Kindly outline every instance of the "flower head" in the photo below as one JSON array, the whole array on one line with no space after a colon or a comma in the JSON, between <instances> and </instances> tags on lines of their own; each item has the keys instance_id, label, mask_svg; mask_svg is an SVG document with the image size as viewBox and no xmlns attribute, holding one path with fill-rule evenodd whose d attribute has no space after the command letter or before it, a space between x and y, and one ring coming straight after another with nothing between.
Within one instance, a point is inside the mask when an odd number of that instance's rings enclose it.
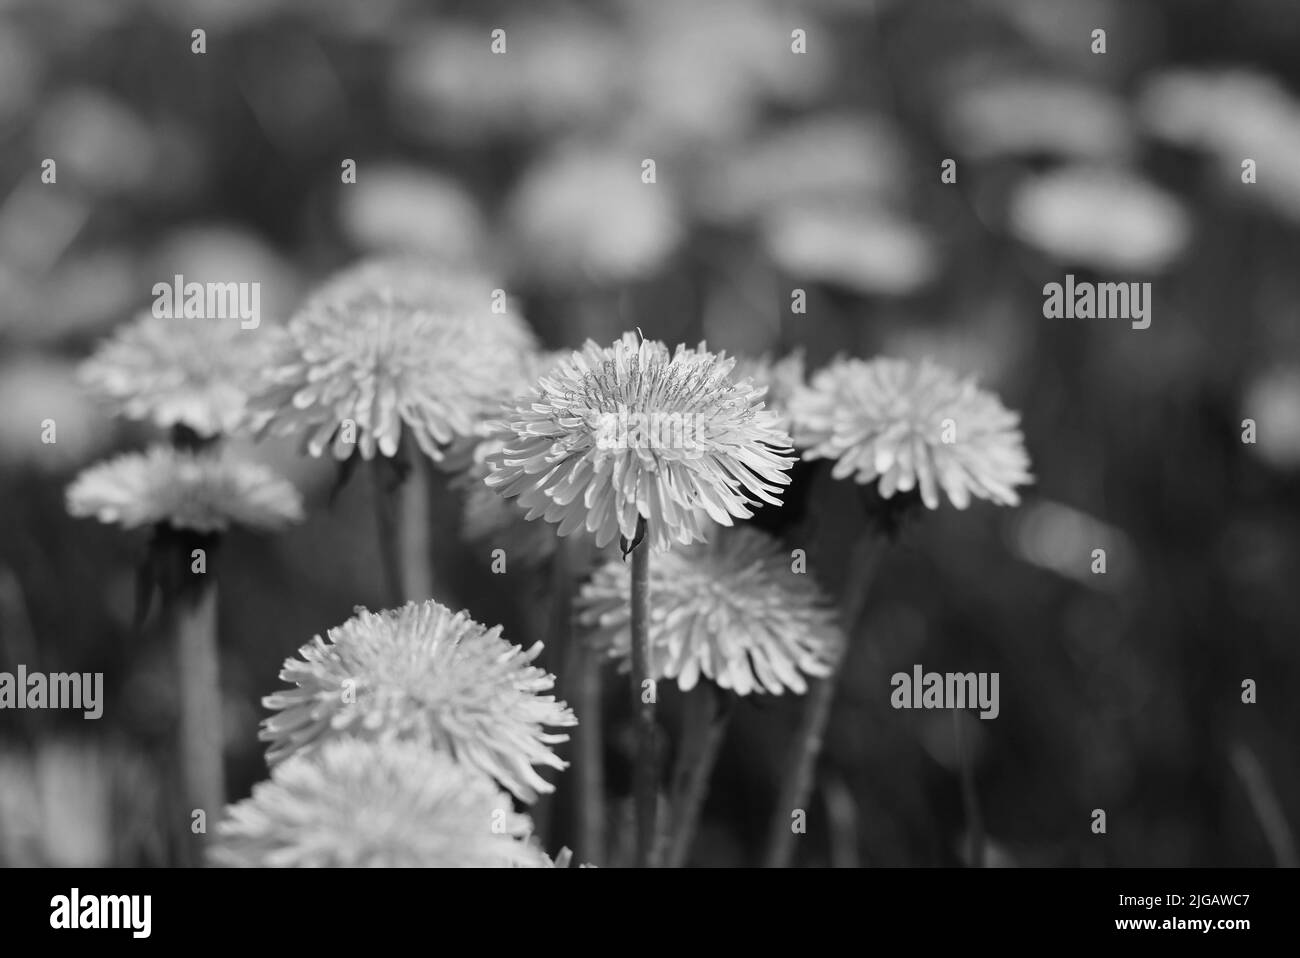
<instances>
[{"instance_id":1,"label":"flower head","mask_svg":"<svg viewBox=\"0 0 1300 958\"><path fill-rule=\"evenodd\" d=\"M531 664L543 648L539 642L527 650L503 640L499 626L490 630L469 617L430 600L379 613L363 610L327 634L327 641L318 636L285 662L279 678L295 687L266 697L262 704L278 713L264 720L260 738L270 743L267 759L272 763L341 735L411 739L450 753L458 760L490 775L519 798L532 802L538 793L554 791L532 766L566 767L549 746L569 736L545 732L546 726L565 727L577 724L570 708L550 694L555 678Z\"/></svg>"},{"instance_id":2,"label":"flower head","mask_svg":"<svg viewBox=\"0 0 1300 958\"><path fill-rule=\"evenodd\" d=\"M127 418L149 421L162 428L183 426L204 437L234 433L246 425L246 401L257 388L278 332L273 326L243 329L238 321L191 318L159 318L145 312L131 323L117 330L79 369L79 378L85 386Z\"/></svg>"},{"instance_id":3,"label":"flower head","mask_svg":"<svg viewBox=\"0 0 1300 958\"><path fill-rule=\"evenodd\" d=\"M1180 200L1141 177L1122 170L1079 166L1061 168L1019 184L1010 199L1008 217L1012 231L1023 241L1062 261L1103 269L1162 270L1184 251L1192 235L1191 220Z\"/></svg>"},{"instance_id":4,"label":"flower head","mask_svg":"<svg viewBox=\"0 0 1300 958\"><path fill-rule=\"evenodd\" d=\"M597 547L604 548L619 534L631 542L643 518L647 539L657 551L703 539L708 519L726 525L752 515L749 506L759 501L779 506L776 494L790 481L784 471L791 465L789 436L779 428L778 416L762 407L763 386L729 377L736 360L681 345L671 354L665 345L628 333L607 349L591 341L540 380L532 396L517 402L503 426L512 436L503 450L490 456L487 484L528 510L526 518L556 523L561 537L583 528L594 535Z\"/></svg>"},{"instance_id":5,"label":"flower head","mask_svg":"<svg viewBox=\"0 0 1300 958\"><path fill-rule=\"evenodd\" d=\"M251 797L228 807L226 818L218 824L211 858L215 864L239 867L543 867L540 854L529 841L532 826L528 816L515 812L510 798L482 774L415 743L394 741L376 742L347 738L331 741L314 754L294 756L272 770L271 780L255 786Z\"/></svg>"},{"instance_id":6,"label":"flower head","mask_svg":"<svg viewBox=\"0 0 1300 958\"><path fill-rule=\"evenodd\" d=\"M791 404L796 444L805 450L804 459L835 459L832 475L839 480L852 475L861 485L879 480L879 492L884 499L919 486L921 498L928 508L938 508L941 488L956 508L966 508L972 496L1007 505L1018 505L1017 486L1032 482L1017 413L1006 410L996 396L977 387L973 379L959 379L953 372L926 360L918 364L896 359L839 359L814 374L809 387L799 391Z\"/></svg>"},{"instance_id":7,"label":"flower head","mask_svg":"<svg viewBox=\"0 0 1300 958\"><path fill-rule=\"evenodd\" d=\"M639 176L640 159L622 150L569 147L537 161L522 177L507 205L516 268L534 281L559 284L622 283L649 275L665 261L685 235L679 210L667 185L647 189Z\"/></svg>"},{"instance_id":8,"label":"flower head","mask_svg":"<svg viewBox=\"0 0 1300 958\"><path fill-rule=\"evenodd\" d=\"M842 640L832 607L809 575L792 573L789 558L777 539L742 525L732 530L719 530L708 542L672 552L650 565L650 589L653 596L649 629L652 678L675 679L684 691L693 688L702 676L741 695L757 692L806 692L804 675L825 676ZM629 566L617 557L601 567L579 593L580 621L593 627L596 644L627 664L630 648Z\"/></svg>"},{"instance_id":9,"label":"flower head","mask_svg":"<svg viewBox=\"0 0 1300 958\"><path fill-rule=\"evenodd\" d=\"M128 528L164 523L174 528L204 533L220 532L235 524L251 530L273 530L303 519L302 502L297 489L262 465L236 459L223 452L179 450L168 446L156 446L143 453L128 453L88 468L77 477L67 491L67 509L72 516L91 517Z\"/></svg>"},{"instance_id":10,"label":"flower head","mask_svg":"<svg viewBox=\"0 0 1300 958\"><path fill-rule=\"evenodd\" d=\"M270 414L264 431L273 434L302 434L307 452L318 457L329 444L336 459L347 459L357 446L365 459L396 454L404 428L428 457L440 460L443 446L458 436L472 435L484 412L502 400L502 383L510 382L522 351L533 347L533 335L515 314L499 312L500 293L480 278L443 275L406 260L367 261L332 278L288 321L287 334L267 376L267 386L256 402Z\"/></svg>"}]
</instances>

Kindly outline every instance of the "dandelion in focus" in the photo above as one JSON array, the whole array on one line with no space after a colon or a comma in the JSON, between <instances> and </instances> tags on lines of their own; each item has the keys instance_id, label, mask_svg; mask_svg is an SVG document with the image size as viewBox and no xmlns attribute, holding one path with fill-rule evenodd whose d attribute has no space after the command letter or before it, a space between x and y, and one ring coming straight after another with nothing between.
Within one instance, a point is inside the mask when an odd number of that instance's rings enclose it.
<instances>
[{"instance_id":1,"label":"dandelion in focus","mask_svg":"<svg viewBox=\"0 0 1300 958\"><path fill-rule=\"evenodd\" d=\"M431 600L379 613L363 611L299 649L298 658L287 659L279 677L294 687L266 697L263 704L277 713L264 721L260 739L269 743L268 762L275 763L341 735L417 740L487 774L523 801L554 790L533 767L565 768L550 746L568 740L568 735L548 732L547 727L568 727L577 724L571 709L551 695L555 678L531 664L542 650L540 642L526 650L502 639L500 627L488 628Z\"/></svg>"},{"instance_id":2,"label":"dandelion in focus","mask_svg":"<svg viewBox=\"0 0 1300 958\"><path fill-rule=\"evenodd\" d=\"M628 333L606 349L591 341L540 380L532 396L516 403L502 427L512 436L503 450L488 457L488 485L528 510L527 518L556 523L561 537L584 528L602 549L618 535L630 542L637 538L638 522L644 521L644 535L657 551L703 539L708 519L725 525L753 515L749 507L761 502L776 505L791 462L789 436L780 429L778 416L762 408L763 388L749 380L733 381L730 376L736 360L681 345L671 354L665 345ZM690 425L690 441L658 443L629 434L626 441L608 441L611 427L632 414Z\"/></svg>"}]
</instances>

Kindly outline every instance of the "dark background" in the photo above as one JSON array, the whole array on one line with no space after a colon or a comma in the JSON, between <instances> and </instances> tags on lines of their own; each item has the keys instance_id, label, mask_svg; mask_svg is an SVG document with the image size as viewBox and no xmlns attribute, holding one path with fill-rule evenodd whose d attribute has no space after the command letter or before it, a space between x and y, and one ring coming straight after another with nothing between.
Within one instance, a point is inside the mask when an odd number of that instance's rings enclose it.
<instances>
[{"instance_id":1,"label":"dark background","mask_svg":"<svg viewBox=\"0 0 1300 958\"><path fill-rule=\"evenodd\" d=\"M107 706L98 723L55 712L0 712L0 861L9 864L164 864L170 859L162 823L174 810L174 688L166 643L131 629L133 579L145 539L65 516L62 493L80 467L149 439L148 429L108 418L73 382L74 366L172 276L261 282L264 323L280 320L319 277L363 254L401 248L495 264L549 348L612 339L624 330L751 354L803 347L811 369L838 353L934 357L995 390L1022 418L1037 481L1019 509L938 510L907 526L874 582L833 720L800 864L960 864L965 830L950 714L890 710L888 675L912 669L1000 671L1001 715L991 723L963 714L991 863L1013 865L1293 865L1300 796L1300 321L1300 151L1299 6L1287 0L1096 2L1092 0L728 3L86 2L19 0L0 12L0 669L104 671ZM251 447L304 489L309 521L272 540L232 534L220 555L222 667L232 799L266 776L255 728L282 660L313 635L383 601L364 481L327 506L334 465L300 459L291 443ZM1006 211L1023 179L1084 161L1135 173L1174 196L1191 222L1190 242L1155 273L1119 264L1104 279L1154 282L1152 328L1117 321L1043 319L1041 286L1087 270L1014 234ZM694 860L702 865L755 863L797 701L742 702L716 776ZM735 170L791 129L804 175L815 185L847 177L845 203L865 203L887 223L846 278L838 234L783 257L761 215L782 183L747 189ZM544 634L544 572L512 572L506 588L488 572L490 550L459 539L460 493L438 487L435 550L444 599L527 644ZM1279 85L1282 106L1253 97L1202 104L1205 123L1230 139L1221 151L1163 137L1144 91L1165 70L1245 68ZM813 496L820 517L804 548L828 589L843 589L847 554L866 522L855 487L828 484ZM963 122L967 95L993 80L1049 90L1037 109ZM807 121L830 115L873 124L874 149L846 161ZM628 742L611 692L610 789L624 798ZM574 838L562 814L547 837L551 851ZM1240 157L1259 159L1259 184L1240 183ZM488 32L506 29L508 54L490 56ZM58 158L58 185L39 183L44 157ZM637 181L642 157L656 158L657 184ZM38 441L43 418L58 420L57 446ZM1044 77L1067 85L1075 99L1055 104ZM790 54L792 28L808 30L808 54ZM339 183L342 158L358 161L357 185ZM1108 549L1107 575L1088 571L1095 547ZM1107 810L1108 834L1090 833L1091 809ZM958 183L940 183L940 162L958 159ZM608 170L628 169L632 188L607 187ZM794 287L808 291L807 315L789 312ZM207 54L190 53L192 28L207 29ZM1258 421L1258 444L1240 442L1244 417ZM1240 702L1245 678L1258 682L1258 705ZM1090 52L1095 27L1107 30L1107 53Z\"/></svg>"}]
</instances>

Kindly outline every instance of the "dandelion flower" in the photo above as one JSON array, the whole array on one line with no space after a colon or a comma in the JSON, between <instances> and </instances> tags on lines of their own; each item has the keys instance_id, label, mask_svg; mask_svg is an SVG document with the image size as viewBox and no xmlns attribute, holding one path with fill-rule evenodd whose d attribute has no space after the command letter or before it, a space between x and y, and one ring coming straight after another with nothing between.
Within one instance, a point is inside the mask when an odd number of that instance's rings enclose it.
<instances>
[{"instance_id":1,"label":"dandelion flower","mask_svg":"<svg viewBox=\"0 0 1300 958\"><path fill-rule=\"evenodd\" d=\"M685 692L693 688L702 676L742 696L761 691L780 695L785 689L802 695L808 688L804 676L826 677L842 640L832 607L809 575L792 573L788 554L775 538L744 526L720 531L707 542L672 552L650 568L650 591L654 598L649 625L651 677L674 679ZM617 557L600 568L579 593L580 622L593 627L596 644L627 664L631 643L628 564Z\"/></svg>"},{"instance_id":2,"label":"dandelion flower","mask_svg":"<svg viewBox=\"0 0 1300 958\"><path fill-rule=\"evenodd\" d=\"M417 251L458 261L472 258L482 248L485 229L481 212L468 192L456 181L413 167L392 165L369 169L350 189L341 191L340 216L345 233L359 248L376 251L401 250Z\"/></svg>"},{"instance_id":3,"label":"dandelion flower","mask_svg":"<svg viewBox=\"0 0 1300 958\"><path fill-rule=\"evenodd\" d=\"M274 530L304 518L299 491L264 466L239 460L223 452L182 450L160 445L141 453L128 453L88 468L77 477L67 491L67 509L75 517L95 517L101 522L118 524L128 529L160 523L205 534L224 531L233 524L253 530Z\"/></svg>"},{"instance_id":4,"label":"dandelion flower","mask_svg":"<svg viewBox=\"0 0 1300 958\"><path fill-rule=\"evenodd\" d=\"M493 51L483 26L439 17L436 23L409 31L395 57L391 80L400 119L413 135L442 142L473 143L480 140L545 135L598 122L611 112L610 90L621 81L624 37L588 18L575 17L552 10L541 16L520 13L511 16L505 56Z\"/></svg>"},{"instance_id":5,"label":"dandelion flower","mask_svg":"<svg viewBox=\"0 0 1300 958\"><path fill-rule=\"evenodd\" d=\"M912 222L885 209L844 200L783 207L762 218L759 236L772 259L790 274L828 283L868 295L908 295L928 283L934 276L938 267L936 247L926 232Z\"/></svg>"},{"instance_id":6,"label":"dandelion flower","mask_svg":"<svg viewBox=\"0 0 1300 958\"><path fill-rule=\"evenodd\" d=\"M809 387L798 392L791 404L796 444L804 450L804 459L834 459L833 476L838 479L853 476L860 485L877 481L882 498L918 487L927 508L938 508L941 489L956 508L966 508L972 496L1006 505L1018 505L1017 486L1032 482L1017 413L1006 410L996 396L977 387L973 379L959 379L953 372L926 360L918 364L896 359L838 359L814 374Z\"/></svg>"},{"instance_id":7,"label":"dandelion flower","mask_svg":"<svg viewBox=\"0 0 1300 958\"><path fill-rule=\"evenodd\" d=\"M533 396L517 403L503 427L513 434L505 449L489 457L488 485L528 510L526 518L556 523L561 537L585 528L601 549L619 535L632 542L640 519L644 519L646 538L656 551L702 539L709 519L724 525L753 514L748 506L762 502L779 506L776 496L788 482L790 442L775 413L762 409L763 388L749 380L735 381L729 377L736 360L681 345L671 354L664 344L627 334L606 349L591 341L539 381Z\"/></svg>"},{"instance_id":8,"label":"dandelion flower","mask_svg":"<svg viewBox=\"0 0 1300 958\"><path fill-rule=\"evenodd\" d=\"M1183 251L1191 237L1191 221L1182 204L1173 196L1133 173L1080 166L1060 169L1020 184L1011 198L1008 215L1011 229L1018 237L1059 260L1090 267L1155 271L1166 266Z\"/></svg>"},{"instance_id":9,"label":"dandelion flower","mask_svg":"<svg viewBox=\"0 0 1300 958\"><path fill-rule=\"evenodd\" d=\"M532 347L532 335L518 316L493 309L502 297L482 278L442 275L401 259L365 262L330 279L289 322L283 346L267 376L268 385L256 402L270 414L263 431L274 435L302 434L307 452L318 457L329 445L335 458L346 460L357 446L365 459L395 455L405 429L424 453L436 461L454 437L473 435L484 411L501 402L501 383L510 381L521 350Z\"/></svg>"},{"instance_id":10,"label":"dandelion flower","mask_svg":"<svg viewBox=\"0 0 1300 958\"><path fill-rule=\"evenodd\" d=\"M279 678L295 687L266 697L263 704L277 713L265 720L259 738L270 743L268 762L275 763L298 751L309 750L341 734L412 739L452 754L456 759L487 774L525 802L553 789L532 766L567 767L549 747L569 736L545 732L546 726L571 727L577 722L567 705L548 694L555 678L531 664L543 648L540 642L525 650L502 639L500 626L489 629L469 617L430 600L379 613L359 609L353 618L299 649L299 657L286 660Z\"/></svg>"},{"instance_id":11,"label":"dandelion flower","mask_svg":"<svg viewBox=\"0 0 1300 958\"><path fill-rule=\"evenodd\" d=\"M1109 92L1075 81L1051 76L1016 75L970 81L968 77L957 77L945 120L949 135L963 151L974 158L985 159L1032 154L1102 161L1131 154L1134 138L1125 104Z\"/></svg>"},{"instance_id":12,"label":"dandelion flower","mask_svg":"<svg viewBox=\"0 0 1300 958\"><path fill-rule=\"evenodd\" d=\"M246 424L246 401L259 385L261 373L272 350L276 332L273 326L243 329L239 321L190 318L160 318L144 312L133 322L119 329L82 365L78 377L86 387L129 419L145 420L165 429L181 425L206 438L236 432Z\"/></svg>"},{"instance_id":13,"label":"dandelion flower","mask_svg":"<svg viewBox=\"0 0 1300 958\"><path fill-rule=\"evenodd\" d=\"M1300 146L1300 102L1275 77L1241 68L1204 71L1176 69L1159 73L1146 84L1139 97L1139 109L1148 127L1159 137L1183 146L1209 152L1225 185L1230 185L1234 196L1253 197L1294 220L1300 220L1300 173L1293 159ZM1248 157L1255 161L1261 174L1250 190L1240 190L1243 160Z\"/></svg>"},{"instance_id":14,"label":"dandelion flower","mask_svg":"<svg viewBox=\"0 0 1300 958\"><path fill-rule=\"evenodd\" d=\"M898 184L907 178L908 159L905 143L895 126L884 118L828 111L793 123L755 139L740 143L720 154L705 175L705 186L698 198L698 206L707 217L725 222L743 224L778 209L803 207L811 203L837 203L851 197L883 206L897 194Z\"/></svg>"},{"instance_id":15,"label":"dandelion flower","mask_svg":"<svg viewBox=\"0 0 1300 958\"><path fill-rule=\"evenodd\" d=\"M486 777L447 756L405 741L375 742L346 738L330 742L313 755L296 755L275 768L269 781L255 786L251 797L228 807L226 818L218 824L211 859L215 864L236 867L542 867L540 854L529 841L531 822L527 816L514 811L511 799Z\"/></svg>"},{"instance_id":16,"label":"dandelion flower","mask_svg":"<svg viewBox=\"0 0 1300 958\"><path fill-rule=\"evenodd\" d=\"M0 408L6 412L0 419L0 459L12 464L18 463L48 472L57 472L78 467L96 456L113 440L114 424L77 383L74 364L42 354L20 353L0 362ZM57 442L42 442L42 436L49 437L42 423L48 418L57 429Z\"/></svg>"},{"instance_id":17,"label":"dandelion flower","mask_svg":"<svg viewBox=\"0 0 1300 958\"><path fill-rule=\"evenodd\" d=\"M640 155L618 150L569 147L539 161L528 170L509 201L507 217L518 269L541 283L621 283L649 275L667 259L684 235L679 212L666 183L648 187L642 180Z\"/></svg>"}]
</instances>

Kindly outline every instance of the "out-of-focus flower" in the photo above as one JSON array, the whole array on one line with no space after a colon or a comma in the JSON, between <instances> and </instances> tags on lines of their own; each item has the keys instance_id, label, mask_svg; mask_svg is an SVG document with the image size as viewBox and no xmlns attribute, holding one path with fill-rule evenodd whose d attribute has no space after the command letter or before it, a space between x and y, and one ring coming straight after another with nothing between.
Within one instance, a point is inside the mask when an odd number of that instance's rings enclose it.
<instances>
[{"instance_id":1,"label":"out-of-focus flower","mask_svg":"<svg viewBox=\"0 0 1300 958\"><path fill-rule=\"evenodd\" d=\"M618 86L623 50L622 38L588 18L549 15L513 17L503 24L505 52L493 52L493 24L443 23L410 32L396 58L393 73L393 89L402 114L411 118L412 133L445 141L472 142L496 135L516 139L595 122L608 114L611 104L610 88Z\"/></svg>"},{"instance_id":2,"label":"out-of-focus flower","mask_svg":"<svg viewBox=\"0 0 1300 958\"><path fill-rule=\"evenodd\" d=\"M772 258L792 276L829 283L865 294L907 295L932 280L937 268L936 251L927 234L916 225L883 209L831 203L798 207L790 205L764 217L759 235Z\"/></svg>"},{"instance_id":3,"label":"out-of-focus flower","mask_svg":"<svg viewBox=\"0 0 1300 958\"><path fill-rule=\"evenodd\" d=\"M503 640L500 627L488 628L431 600L379 613L364 610L326 634L328 641L318 636L285 662L279 678L295 687L266 697L263 704L277 713L264 721L260 739L269 742L268 761L274 763L294 753L311 750L340 735L411 739L451 753L457 760L489 775L526 802L554 789L532 766L567 767L549 747L569 736L547 732L545 728L574 726L577 720L566 705L549 694L555 678L531 664L543 648L539 642L527 650Z\"/></svg>"},{"instance_id":4,"label":"out-of-focus flower","mask_svg":"<svg viewBox=\"0 0 1300 958\"><path fill-rule=\"evenodd\" d=\"M517 403L501 427L513 434L505 449L489 457L488 485L528 510L526 518L556 523L561 537L584 528L601 549L619 535L632 542L642 518L648 543L658 551L704 538L708 519L730 526L735 518L749 518L757 501L780 505L775 495L789 482L789 436L780 429L777 415L761 407L762 388L749 381L735 382L730 376L735 359L679 345L673 354L663 344L628 333L606 349L591 341L541 379L532 396Z\"/></svg>"},{"instance_id":5,"label":"out-of-focus flower","mask_svg":"<svg viewBox=\"0 0 1300 958\"><path fill-rule=\"evenodd\" d=\"M81 255L66 255L49 271L37 277L11 273L0 277L0 296L7 300L0 308L0 327L6 327L6 334L28 343L55 343L79 334L104 332L116 325L137 306L140 288L140 270L135 255L129 250L100 248Z\"/></svg>"},{"instance_id":6,"label":"out-of-focus flower","mask_svg":"<svg viewBox=\"0 0 1300 958\"><path fill-rule=\"evenodd\" d=\"M1300 469L1300 365L1291 364L1276 367L1261 374L1251 382L1241 403L1241 416L1255 421L1255 443L1246 446L1270 464L1281 469Z\"/></svg>"},{"instance_id":7,"label":"out-of-focus flower","mask_svg":"<svg viewBox=\"0 0 1300 958\"><path fill-rule=\"evenodd\" d=\"M37 355L22 355L0 364L0 408L5 412L0 418L0 461L18 463L51 472L83 464L101 451L113 438L112 423L95 403L88 399L76 381L75 367L68 363ZM54 430L45 437L56 441L43 442L47 424Z\"/></svg>"},{"instance_id":8,"label":"out-of-focus flower","mask_svg":"<svg viewBox=\"0 0 1300 958\"><path fill-rule=\"evenodd\" d=\"M41 72L43 51L12 21L0 23L0 120L8 122L37 101L37 91Z\"/></svg>"},{"instance_id":9,"label":"out-of-focus flower","mask_svg":"<svg viewBox=\"0 0 1300 958\"><path fill-rule=\"evenodd\" d=\"M746 222L783 207L878 199L882 205L894 196L907 177L907 159L901 135L891 122L881 117L823 113L787 125L756 140L739 144L724 152L704 179L696 204L708 218L730 222Z\"/></svg>"},{"instance_id":10,"label":"out-of-focus flower","mask_svg":"<svg viewBox=\"0 0 1300 958\"><path fill-rule=\"evenodd\" d=\"M1068 265L1153 271L1163 269L1183 251L1191 236L1191 220L1179 200L1135 174L1122 170L1079 166L1061 169L1021 183L1010 200L1009 217L1010 228L1018 237Z\"/></svg>"},{"instance_id":11,"label":"out-of-focus flower","mask_svg":"<svg viewBox=\"0 0 1300 958\"><path fill-rule=\"evenodd\" d=\"M940 505L940 490L959 509L967 508L972 496L1005 505L1019 504L1016 487L1032 482L1017 413L1006 410L996 396L978 388L973 379L959 379L953 372L925 360L919 364L884 358L869 360L839 358L814 374L809 387L798 392L791 403L796 445L805 450L804 459L834 459L832 474L837 480L851 476L860 484L876 482L883 499L918 487L924 504L932 510Z\"/></svg>"},{"instance_id":12,"label":"out-of-focus flower","mask_svg":"<svg viewBox=\"0 0 1300 958\"><path fill-rule=\"evenodd\" d=\"M235 867L543 867L539 851L528 841L532 828L529 817L515 811L510 798L481 773L413 742L340 739L327 743L315 754L293 756L273 769L271 779L254 787L252 797L228 807L226 818L218 824L210 859L216 864Z\"/></svg>"},{"instance_id":13,"label":"out-of-focus flower","mask_svg":"<svg viewBox=\"0 0 1300 958\"><path fill-rule=\"evenodd\" d=\"M805 386L805 363L802 349L798 349L775 361L769 356L755 357L738 357L732 375L735 380L751 379L758 385L768 387L764 400L767 409L775 413L780 419L780 426L786 433L792 429L788 406L796 391Z\"/></svg>"},{"instance_id":14,"label":"out-of-focus flower","mask_svg":"<svg viewBox=\"0 0 1300 958\"><path fill-rule=\"evenodd\" d=\"M1134 139L1129 118L1122 100L1098 88L1058 77L1014 75L973 83L964 80L948 97L949 108L945 120L949 135L964 154L979 159L1027 155L1045 155L1101 161L1122 159L1131 153Z\"/></svg>"},{"instance_id":15,"label":"out-of-focus flower","mask_svg":"<svg viewBox=\"0 0 1300 958\"><path fill-rule=\"evenodd\" d=\"M1244 157L1261 138L1270 136L1275 128L1296 123L1298 106L1295 99L1276 78L1246 68L1215 70L1170 69L1155 74L1146 81L1138 97L1138 111L1145 125L1159 137L1182 146L1212 150L1229 150Z\"/></svg>"},{"instance_id":16,"label":"out-of-focus flower","mask_svg":"<svg viewBox=\"0 0 1300 958\"><path fill-rule=\"evenodd\" d=\"M461 185L450 179L416 168L400 166L369 166L355 184L341 192L341 217L344 230L355 245L368 252L420 252L440 259L462 262L471 260L483 244L485 228L481 214L473 199Z\"/></svg>"},{"instance_id":17,"label":"out-of-focus flower","mask_svg":"<svg viewBox=\"0 0 1300 958\"><path fill-rule=\"evenodd\" d=\"M146 452L124 454L83 471L67 490L68 513L130 528L160 523L201 533L221 532L235 524L251 530L276 530L303 518L301 497L294 487L262 466L240 461L221 451L192 451L157 445Z\"/></svg>"},{"instance_id":18,"label":"out-of-focus flower","mask_svg":"<svg viewBox=\"0 0 1300 958\"><path fill-rule=\"evenodd\" d=\"M151 250L149 260L151 282L162 281L172 285L177 274L181 275L185 282L257 284L261 327L281 323L300 299L301 278L296 267L258 234L245 228L224 224L204 224L184 227L167 233Z\"/></svg>"},{"instance_id":19,"label":"out-of-focus flower","mask_svg":"<svg viewBox=\"0 0 1300 958\"><path fill-rule=\"evenodd\" d=\"M808 688L804 676L826 677L843 641L831 606L810 575L793 572L789 555L777 539L743 525L731 530L716 530L710 541L672 552L650 566L650 587L653 597L649 629L651 678L675 679L682 690L691 690L702 676L741 695L763 691L776 695L788 690L802 695ZM579 592L580 621L594 628L593 642L627 667L630 650L630 567L619 557L603 565Z\"/></svg>"},{"instance_id":20,"label":"out-of-focus flower","mask_svg":"<svg viewBox=\"0 0 1300 958\"><path fill-rule=\"evenodd\" d=\"M1215 158L1226 186L1244 198L1256 198L1300 222L1300 166L1293 160L1300 150L1300 103L1277 79L1242 68L1216 71L1170 70L1152 77L1140 95L1139 108L1147 125L1160 137L1188 148L1203 150ZM1254 160L1257 180L1241 191L1244 160Z\"/></svg>"},{"instance_id":21,"label":"out-of-focus flower","mask_svg":"<svg viewBox=\"0 0 1300 958\"><path fill-rule=\"evenodd\" d=\"M672 187L659 181L650 186L642 182L642 158L622 150L571 146L536 162L525 174L507 204L507 234L514 249L515 270L534 281L547 284L596 284L619 283L649 275L667 259L684 235Z\"/></svg>"},{"instance_id":22,"label":"out-of-focus flower","mask_svg":"<svg viewBox=\"0 0 1300 958\"><path fill-rule=\"evenodd\" d=\"M36 156L56 158L61 184L65 179L104 193L133 192L143 190L154 181L157 170L157 147L151 127L127 104L99 90L88 88L72 88L60 93L42 110L37 127L32 134Z\"/></svg>"},{"instance_id":23,"label":"out-of-focus flower","mask_svg":"<svg viewBox=\"0 0 1300 958\"><path fill-rule=\"evenodd\" d=\"M247 398L258 389L265 365L273 353L276 328L269 326L245 330L238 319L172 318L143 313L133 321L115 331L79 369L79 379L93 393L129 419L148 421L162 428L184 426L204 438L235 433L249 425L246 415Z\"/></svg>"},{"instance_id":24,"label":"out-of-focus flower","mask_svg":"<svg viewBox=\"0 0 1300 958\"><path fill-rule=\"evenodd\" d=\"M306 451L319 457L328 445L340 461L359 449L363 459L395 455L404 430L435 462L443 456L443 447L455 438L475 435L483 414L503 400L503 385L515 381L523 350L532 350L533 338L524 321L506 308L505 294L480 277L443 274L406 260L364 262L333 277L291 319L255 406L268 414L263 433L302 436Z\"/></svg>"},{"instance_id":25,"label":"out-of-focus flower","mask_svg":"<svg viewBox=\"0 0 1300 958\"><path fill-rule=\"evenodd\" d=\"M627 57L633 106L629 121L648 138L660 143L691 145L734 137L752 125L767 102L803 106L819 96L835 75L835 45L816 17L803 10L796 22L806 35L807 55L792 54L792 30L797 24L777 6L751 0L660 0L653 4L626 2L633 42Z\"/></svg>"}]
</instances>

